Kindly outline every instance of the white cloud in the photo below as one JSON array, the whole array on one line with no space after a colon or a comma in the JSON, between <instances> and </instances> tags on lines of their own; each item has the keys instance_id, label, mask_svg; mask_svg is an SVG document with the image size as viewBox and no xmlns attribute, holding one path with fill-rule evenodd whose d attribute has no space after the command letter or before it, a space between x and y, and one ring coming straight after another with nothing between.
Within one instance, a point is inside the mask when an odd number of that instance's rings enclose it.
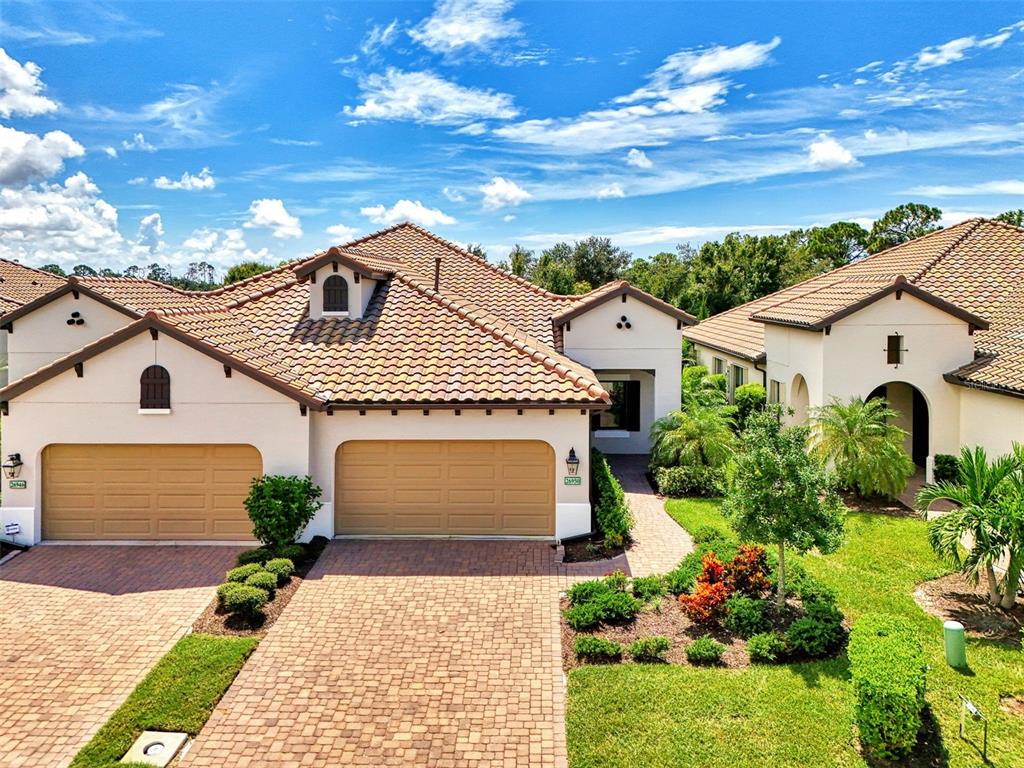
<instances>
[{"instance_id":1,"label":"white cloud","mask_svg":"<svg viewBox=\"0 0 1024 768\"><path fill-rule=\"evenodd\" d=\"M451 202L465 202L465 197L459 190L449 186L445 186L442 190L442 194Z\"/></svg>"},{"instance_id":2,"label":"white cloud","mask_svg":"<svg viewBox=\"0 0 1024 768\"><path fill-rule=\"evenodd\" d=\"M669 55L655 71L648 75L648 83L627 96L616 99L616 103L632 103L647 99L662 97L665 93L678 88L680 83L690 83L706 80L728 72L743 71L761 66L770 60L770 53L782 42L778 36L766 43L749 42L733 47L719 45L708 48L685 49Z\"/></svg>"},{"instance_id":3,"label":"white cloud","mask_svg":"<svg viewBox=\"0 0 1024 768\"><path fill-rule=\"evenodd\" d=\"M47 178L62 169L65 159L79 157L85 154L85 148L63 131L51 131L41 137L35 134L22 132L10 127L0 125L0 184L9 185L19 185L37 178Z\"/></svg>"},{"instance_id":4,"label":"white cloud","mask_svg":"<svg viewBox=\"0 0 1024 768\"><path fill-rule=\"evenodd\" d=\"M23 65L8 55L4 49L0 47L0 116L7 118L14 116L27 117L55 112L59 107L57 102L41 94L46 89L39 77L43 69L33 62L28 61Z\"/></svg>"},{"instance_id":5,"label":"white cloud","mask_svg":"<svg viewBox=\"0 0 1024 768\"><path fill-rule=\"evenodd\" d=\"M118 157L118 153L115 147L110 146L102 147L102 151L110 158L115 159Z\"/></svg>"},{"instance_id":6,"label":"white cloud","mask_svg":"<svg viewBox=\"0 0 1024 768\"><path fill-rule=\"evenodd\" d=\"M127 182L128 184L134 186L145 185L148 181L147 177L142 176L130 178Z\"/></svg>"},{"instance_id":7,"label":"white cloud","mask_svg":"<svg viewBox=\"0 0 1024 768\"><path fill-rule=\"evenodd\" d=\"M430 227L440 224L450 225L456 223L455 219L438 209L427 208L419 201L412 201L405 199L400 199L390 209L382 205L361 208L360 213L368 218L371 222L385 226L390 226L408 220L426 227Z\"/></svg>"},{"instance_id":8,"label":"white cloud","mask_svg":"<svg viewBox=\"0 0 1024 768\"><path fill-rule=\"evenodd\" d=\"M338 224L327 227L326 232L338 241L342 243L352 241L361 229L349 226L342 224Z\"/></svg>"},{"instance_id":9,"label":"white cloud","mask_svg":"<svg viewBox=\"0 0 1024 768\"><path fill-rule=\"evenodd\" d=\"M148 152L156 152L156 147L148 142L142 132L136 132L131 139L122 141L122 149L129 151L138 150Z\"/></svg>"},{"instance_id":10,"label":"white cloud","mask_svg":"<svg viewBox=\"0 0 1024 768\"><path fill-rule=\"evenodd\" d=\"M457 135L463 135L476 136L481 135L487 132L487 124L480 122L472 122L451 132Z\"/></svg>"},{"instance_id":11,"label":"white cloud","mask_svg":"<svg viewBox=\"0 0 1024 768\"><path fill-rule=\"evenodd\" d=\"M857 165L856 157L837 140L826 134L819 134L818 138L808 146L808 158L812 166L825 170Z\"/></svg>"},{"instance_id":12,"label":"white cloud","mask_svg":"<svg viewBox=\"0 0 1024 768\"><path fill-rule=\"evenodd\" d=\"M344 112L355 123L370 120L408 120L420 123L460 125L487 118L496 119L509 119L519 114L510 95L494 91L460 86L428 71L407 72L391 67L383 74L372 74L359 81L363 103L355 106L344 106Z\"/></svg>"},{"instance_id":13,"label":"white cloud","mask_svg":"<svg viewBox=\"0 0 1024 768\"><path fill-rule=\"evenodd\" d=\"M636 148L631 148L627 154L625 159L627 164L638 168L647 169L652 167L653 163L648 157L644 151Z\"/></svg>"},{"instance_id":14,"label":"white cloud","mask_svg":"<svg viewBox=\"0 0 1024 768\"><path fill-rule=\"evenodd\" d=\"M279 138L270 138L271 143L283 146L312 147L320 146L321 142L318 140L303 140Z\"/></svg>"},{"instance_id":15,"label":"white cloud","mask_svg":"<svg viewBox=\"0 0 1024 768\"><path fill-rule=\"evenodd\" d=\"M516 216L513 214L506 214L506 215L502 217L502 221L506 223L508 223L515 220Z\"/></svg>"},{"instance_id":16,"label":"white cloud","mask_svg":"<svg viewBox=\"0 0 1024 768\"><path fill-rule=\"evenodd\" d=\"M885 63L884 60L874 60L869 63L855 69L855 73L862 73L871 71L879 68Z\"/></svg>"},{"instance_id":17,"label":"white cloud","mask_svg":"<svg viewBox=\"0 0 1024 768\"><path fill-rule=\"evenodd\" d=\"M279 238L298 238L302 236L302 231L299 219L287 212L282 200L278 199L259 199L252 202L248 211L250 218L242 225L247 228L264 228L272 230L273 236Z\"/></svg>"},{"instance_id":18,"label":"white cloud","mask_svg":"<svg viewBox=\"0 0 1024 768\"><path fill-rule=\"evenodd\" d=\"M394 40L398 31L398 19L393 19L388 25L384 26L378 25L374 25L363 39L360 45L360 49L364 55L371 55L379 49L390 45Z\"/></svg>"},{"instance_id":19,"label":"white cloud","mask_svg":"<svg viewBox=\"0 0 1024 768\"><path fill-rule=\"evenodd\" d=\"M35 44L63 46L92 44L96 42L96 38L87 34L46 26L33 29L8 23L0 19L0 39L18 40L30 44Z\"/></svg>"},{"instance_id":20,"label":"white cloud","mask_svg":"<svg viewBox=\"0 0 1024 768\"><path fill-rule=\"evenodd\" d=\"M165 176L156 177L153 182L153 186L158 189L169 190L182 190L189 191L212 190L216 185L216 180L208 167L204 167L196 176L186 171L179 180L173 180Z\"/></svg>"},{"instance_id":21,"label":"white cloud","mask_svg":"<svg viewBox=\"0 0 1024 768\"><path fill-rule=\"evenodd\" d=\"M621 185L616 182L602 187L596 191L595 195L598 199L621 198L625 197L625 193Z\"/></svg>"},{"instance_id":22,"label":"white cloud","mask_svg":"<svg viewBox=\"0 0 1024 768\"><path fill-rule=\"evenodd\" d=\"M140 221L138 232L136 239L137 244L145 248L152 254L158 252L164 245L162 241L164 234L164 229L161 217L159 213L154 212L143 217Z\"/></svg>"},{"instance_id":23,"label":"white cloud","mask_svg":"<svg viewBox=\"0 0 1024 768\"><path fill-rule=\"evenodd\" d=\"M996 34L980 39L973 35L952 40L940 45L927 47L919 51L913 64L914 69L919 71L935 67L944 66L964 59L969 51L977 47L992 49L1001 47L1011 36L1012 32L1007 29Z\"/></svg>"},{"instance_id":24,"label":"white cloud","mask_svg":"<svg viewBox=\"0 0 1024 768\"><path fill-rule=\"evenodd\" d=\"M962 185L942 185L918 186L911 189L909 193L933 197L996 195L1024 196L1024 180L1018 179L1010 179L1006 180L998 180Z\"/></svg>"},{"instance_id":25,"label":"white cloud","mask_svg":"<svg viewBox=\"0 0 1024 768\"><path fill-rule=\"evenodd\" d=\"M533 196L515 182L496 175L486 184L479 188L484 195L483 202L485 208L496 209L508 206L516 206Z\"/></svg>"},{"instance_id":26,"label":"white cloud","mask_svg":"<svg viewBox=\"0 0 1024 768\"><path fill-rule=\"evenodd\" d=\"M497 41L520 35L522 24L517 20L506 17L513 4L512 0L440 0L435 7L433 14L408 32L410 37L434 53L449 54L467 47L483 49Z\"/></svg>"},{"instance_id":27,"label":"white cloud","mask_svg":"<svg viewBox=\"0 0 1024 768\"><path fill-rule=\"evenodd\" d=\"M173 266L183 267L191 263L204 261L221 270L245 261L267 261L272 259L268 249L264 248L254 251L246 244L243 231L237 228L221 229L212 229L202 228L193 231L190 237L185 240L178 249L169 255L168 260Z\"/></svg>"}]
</instances>

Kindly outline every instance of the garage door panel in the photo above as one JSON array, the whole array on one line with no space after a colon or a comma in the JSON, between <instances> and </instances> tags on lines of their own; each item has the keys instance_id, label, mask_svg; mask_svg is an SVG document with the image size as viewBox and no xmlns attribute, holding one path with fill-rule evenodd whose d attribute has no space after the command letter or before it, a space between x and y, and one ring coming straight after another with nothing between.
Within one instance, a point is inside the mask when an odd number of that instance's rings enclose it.
<instances>
[{"instance_id":1,"label":"garage door panel","mask_svg":"<svg viewBox=\"0 0 1024 768\"><path fill-rule=\"evenodd\" d=\"M54 445L46 448L43 455L43 537L50 539L250 539L252 526L242 505L252 479L263 473L259 451L248 445Z\"/></svg>"},{"instance_id":2,"label":"garage door panel","mask_svg":"<svg viewBox=\"0 0 1024 768\"><path fill-rule=\"evenodd\" d=\"M553 450L541 441L380 441L351 441L341 444L336 455L335 530L339 534L554 535L554 515Z\"/></svg>"}]
</instances>

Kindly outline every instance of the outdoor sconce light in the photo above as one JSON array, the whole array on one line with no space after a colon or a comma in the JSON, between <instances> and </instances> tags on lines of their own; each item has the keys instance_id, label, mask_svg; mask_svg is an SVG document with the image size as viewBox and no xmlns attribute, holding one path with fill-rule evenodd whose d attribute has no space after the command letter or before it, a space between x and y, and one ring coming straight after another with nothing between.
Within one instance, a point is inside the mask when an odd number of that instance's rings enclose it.
<instances>
[{"instance_id":1,"label":"outdoor sconce light","mask_svg":"<svg viewBox=\"0 0 1024 768\"><path fill-rule=\"evenodd\" d=\"M571 448L569 455L566 460L567 471L569 476L576 476L578 473L580 461L575 452L574 448Z\"/></svg>"},{"instance_id":2,"label":"outdoor sconce light","mask_svg":"<svg viewBox=\"0 0 1024 768\"><path fill-rule=\"evenodd\" d=\"M3 473L6 478L11 479L17 478L20 473L23 463L20 456L20 453L13 453L8 456L8 460L2 466Z\"/></svg>"}]
</instances>

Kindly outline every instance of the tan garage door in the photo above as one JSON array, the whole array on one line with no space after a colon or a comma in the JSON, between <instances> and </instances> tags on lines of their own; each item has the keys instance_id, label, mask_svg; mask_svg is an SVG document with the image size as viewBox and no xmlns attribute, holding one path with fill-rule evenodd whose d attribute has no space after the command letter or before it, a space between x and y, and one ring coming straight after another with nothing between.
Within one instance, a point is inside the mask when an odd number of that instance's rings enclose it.
<instances>
[{"instance_id":1,"label":"tan garage door","mask_svg":"<svg viewBox=\"0 0 1024 768\"><path fill-rule=\"evenodd\" d=\"M251 480L262 473L261 455L254 447L245 445L50 445L43 452L43 495L42 526L44 539L181 539L240 540L252 538L252 528L243 505Z\"/></svg>"},{"instance_id":2,"label":"tan garage door","mask_svg":"<svg viewBox=\"0 0 1024 768\"><path fill-rule=\"evenodd\" d=\"M339 447L336 458L335 529L338 534L554 535L554 453L548 444L537 441L395 441L349 441Z\"/></svg>"}]
</instances>

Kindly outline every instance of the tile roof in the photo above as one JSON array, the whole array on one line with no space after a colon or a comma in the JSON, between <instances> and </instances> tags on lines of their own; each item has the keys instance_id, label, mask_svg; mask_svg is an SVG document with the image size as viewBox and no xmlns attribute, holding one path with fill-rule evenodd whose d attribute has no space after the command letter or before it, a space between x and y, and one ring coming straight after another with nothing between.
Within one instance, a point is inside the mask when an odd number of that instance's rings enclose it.
<instances>
[{"instance_id":1,"label":"tile roof","mask_svg":"<svg viewBox=\"0 0 1024 768\"><path fill-rule=\"evenodd\" d=\"M1021 385L1020 373L1024 366L1024 229L986 219L973 219L892 248L710 318L683 332L693 342L752 360L764 358L764 322L773 320L812 326L826 316L864 299L873 290L904 276L908 283L959 309L988 320L988 327L975 333L975 350L990 359L976 360L953 374L963 374L964 382L1011 390Z\"/></svg>"},{"instance_id":2,"label":"tile roof","mask_svg":"<svg viewBox=\"0 0 1024 768\"><path fill-rule=\"evenodd\" d=\"M29 302L64 284L64 278L5 259L0 259L0 309L4 312Z\"/></svg>"}]
</instances>

